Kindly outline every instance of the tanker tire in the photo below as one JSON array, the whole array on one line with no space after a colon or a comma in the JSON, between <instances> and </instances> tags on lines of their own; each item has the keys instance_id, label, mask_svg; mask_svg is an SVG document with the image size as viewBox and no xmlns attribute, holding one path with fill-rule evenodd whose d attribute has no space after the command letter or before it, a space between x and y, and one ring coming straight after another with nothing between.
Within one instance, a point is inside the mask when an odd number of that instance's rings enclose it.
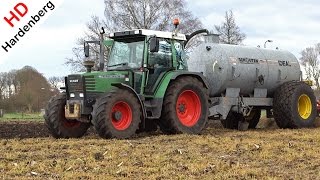
<instances>
[{"instance_id":1,"label":"tanker tire","mask_svg":"<svg viewBox=\"0 0 320 180\"><path fill-rule=\"evenodd\" d=\"M162 109L161 117L159 120L159 126L161 131L167 134L174 134L181 133L196 134L200 133L202 129L206 127L208 119L208 91L204 84L196 78L192 77L182 77L173 81L169 86L166 92ZM180 118L182 113L193 113L189 110L192 108L197 108L197 106L186 106L191 104L185 100L187 104L181 104L182 111L177 112L177 101L182 102L184 97L187 99L193 98L192 102L197 102L201 108L200 112L198 111L199 117L196 119L197 116L192 115L194 120L187 121L179 119L178 114L180 112ZM198 109L193 109L195 113ZM188 108L190 108L187 112L186 109Z\"/></svg>"},{"instance_id":2,"label":"tanker tire","mask_svg":"<svg viewBox=\"0 0 320 180\"><path fill-rule=\"evenodd\" d=\"M142 112L141 107L139 102L135 95L129 91L124 89L114 89L98 98L93 108L93 118L92 122L96 130L100 137L105 138L118 138L122 139L131 137L135 134L139 127L140 122L141 124ZM116 120L116 117L112 117L119 111L121 115L119 116L120 120Z\"/></svg>"},{"instance_id":3,"label":"tanker tire","mask_svg":"<svg viewBox=\"0 0 320 180\"><path fill-rule=\"evenodd\" d=\"M64 108L66 104L66 94L63 93L51 98L45 110L45 114L44 117L46 125L49 131L54 138L78 138L83 136L91 125L90 123L86 123L75 120L67 120L65 117L65 110Z\"/></svg>"},{"instance_id":4,"label":"tanker tire","mask_svg":"<svg viewBox=\"0 0 320 180\"><path fill-rule=\"evenodd\" d=\"M249 124L248 128L251 129L255 129L257 125L259 122L261 115L261 109L254 109L250 112L253 113L254 113L250 119L247 120L249 120Z\"/></svg>"},{"instance_id":5,"label":"tanker tire","mask_svg":"<svg viewBox=\"0 0 320 180\"><path fill-rule=\"evenodd\" d=\"M244 118L242 114L230 111L228 114L226 119L225 120L221 120L221 124L222 124L224 128L229 129L238 129L239 120L240 121L244 119Z\"/></svg>"},{"instance_id":6,"label":"tanker tire","mask_svg":"<svg viewBox=\"0 0 320 180\"><path fill-rule=\"evenodd\" d=\"M306 83L302 82L293 81L291 82L287 82L280 86L276 91L274 95L273 104L273 110L274 118L279 128L296 128L313 127L315 119L317 115L316 106L316 102L314 94L311 88ZM312 108L309 116L305 120L301 117L298 111L298 105L299 99L302 95L306 95L310 99L311 107Z\"/></svg>"}]
</instances>

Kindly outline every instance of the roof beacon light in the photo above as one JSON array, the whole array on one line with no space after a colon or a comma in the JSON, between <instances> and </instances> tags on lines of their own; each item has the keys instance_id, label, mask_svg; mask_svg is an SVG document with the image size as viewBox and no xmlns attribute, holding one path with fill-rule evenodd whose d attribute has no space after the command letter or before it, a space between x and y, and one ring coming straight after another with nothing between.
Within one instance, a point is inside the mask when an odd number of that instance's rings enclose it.
<instances>
[{"instance_id":1,"label":"roof beacon light","mask_svg":"<svg viewBox=\"0 0 320 180\"><path fill-rule=\"evenodd\" d=\"M178 18L175 18L173 21L173 23L175 27L176 29L177 27L180 23Z\"/></svg>"}]
</instances>

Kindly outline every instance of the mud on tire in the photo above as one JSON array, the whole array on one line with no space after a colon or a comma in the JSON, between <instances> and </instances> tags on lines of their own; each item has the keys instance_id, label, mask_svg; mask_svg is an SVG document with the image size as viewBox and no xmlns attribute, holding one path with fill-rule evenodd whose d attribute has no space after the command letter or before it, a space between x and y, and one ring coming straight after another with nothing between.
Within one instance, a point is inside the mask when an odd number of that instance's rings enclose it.
<instances>
[{"instance_id":1,"label":"mud on tire","mask_svg":"<svg viewBox=\"0 0 320 180\"><path fill-rule=\"evenodd\" d=\"M94 126L100 137L105 138L128 138L134 135L138 129L141 121L142 115L142 110L139 102L137 98L130 91L122 89L114 89L98 98L94 106L93 111L93 118L92 122Z\"/></svg>"},{"instance_id":2,"label":"mud on tire","mask_svg":"<svg viewBox=\"0 0 320 180\"><path fill-rule=\"evenodd\" d=\"M163 132L168 134L177 133L185 133L196 134L200 133L202 129L206 127L207 122L208 118L208 91L204 84L196 78L192 77L181 77L170 84L166 92L164 99L161 116L159 123L160 128Z\"/></svg>"},{"instance_id":3,"label":"mud on tire","mask_svg":"<svg viewBox=\"0 0 320 180\"><path fill-rule=\"evenodd\" d=\"M274 118L277 124L281 128L294 128L313 127L315 119L317 115L316 106L316 99L312 90L306 83L293 81L294 82L289 82L285 83L278 88L274 94L273 107Z\"/></svg>"},{"instance_id":4,"label":"mud on tire","mask_svg":"<svg viewBox=\"0 0 320 180\"><path fill-rule=\"evenodd\" d=\"M86 123L75 120L67 120L65 117L65 110L64 108L66 104L66 94L63 93L51 98L45 110L45 112L44 119L49 131L52 135L53 137L58 138L78 138L83 136L87 131L91 124L90 123Z\"/></svg>"}]
</instances>

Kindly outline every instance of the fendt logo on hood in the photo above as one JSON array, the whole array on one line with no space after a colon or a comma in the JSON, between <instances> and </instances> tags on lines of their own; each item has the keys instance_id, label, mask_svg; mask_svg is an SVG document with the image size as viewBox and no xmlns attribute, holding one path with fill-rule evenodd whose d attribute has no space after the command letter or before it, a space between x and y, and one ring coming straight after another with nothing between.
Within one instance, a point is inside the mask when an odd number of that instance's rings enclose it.
<instances>
[{"instance_id":1,"label":"fendt logo on hood","mask_svg":"<svg viewBox=\"0 0 320 180\"><path fill-rule=\"evenodd\" d=\"M71 83L78 83L80 81L77 79L73 79L68 81Z\"/></svg>"}]
</instances>

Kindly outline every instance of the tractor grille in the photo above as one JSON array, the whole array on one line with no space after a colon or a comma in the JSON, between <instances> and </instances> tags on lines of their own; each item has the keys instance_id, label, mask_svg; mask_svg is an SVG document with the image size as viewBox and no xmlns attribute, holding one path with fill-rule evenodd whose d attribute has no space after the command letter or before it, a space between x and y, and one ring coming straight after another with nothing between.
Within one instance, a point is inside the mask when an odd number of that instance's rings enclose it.
<instances>
[{"instance_id":1,"label":"tractor grille","mask_svg":"<svg viewBox=\"0 0 320 180\"><path fill-rule=\"evenodd\" d=\"M67 79L68 81L68 88L69 92L83 92L83 84L82 79L80 75L69 75Z\"/></svg>"},{"instance_id":2,"label":"tractor grille","mask_svg":"<svg viewBox=\"0 0 320 180\"><path fill-rule=\"evenodd\" d=\"M94 77L93 75L91 76L85 76L85 83L86 91L94 91L96 88L96 82Z\"/></svg>"}]
</instances>

